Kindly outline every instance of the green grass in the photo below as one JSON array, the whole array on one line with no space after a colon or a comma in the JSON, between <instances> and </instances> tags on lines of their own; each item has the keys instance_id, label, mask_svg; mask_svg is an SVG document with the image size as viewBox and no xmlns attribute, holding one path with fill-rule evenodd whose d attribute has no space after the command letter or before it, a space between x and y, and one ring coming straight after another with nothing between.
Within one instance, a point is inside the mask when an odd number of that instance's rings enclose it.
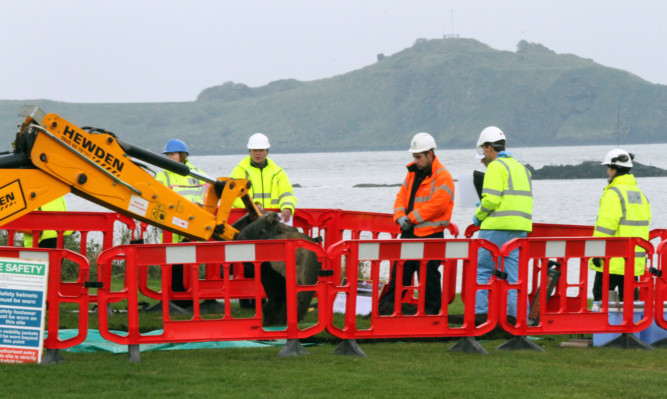
<instances>
[{"instance_id":1,"label":"green grass","mask_svg":"<svg viewBox=\"0 0 667 399\"><path fill-rule=\"evenodd\" d=\"M667 375L667 349L648 351L597 348L579 349L558 347L558 340L543 340L539 343L547 350L543 353L529 351L509 352L494 349L504 341L482 341L490 356L447 352L453 341L433 342L398 342L362 343L367 359L330 354L336 346L328 344L306 347L311 355L288 358L277 358L279 347L268 348L147 352L141 354L141 363L129 363L125 355L64 353L67 362L57 365L0 365L0 379L4 397L99 398L139 397L143 398L210 397L258 398L269 397L337 397L399 398L404 397L508 398L512 397L575 398L664 398Z\"/></svg>"},{"instance_id":2,"label":"green grass","mask_svg":"<svg viewBox=\"0 0 667 399\"><path fill-rule=\"evenodd\" d=\"M560 348L560 344L571 336L546 336L534 341L546 352L496 350L506 339L479 340L489 355L447 352L457 339L362 340L358 343L368 358L333 355L333 351L341 341L326 331L304 341L317 344L305 346L310 355L282 358L277 356L282 347L213 349L142 352L140 363L130 363L126 354L60 352L67 361L56 365L0 365L0 384L4 397L21 398L47 397L54 398L117 398L121 397L160 398L241 397L246 398L383 397L526 398L664 398L667 378L667 348L658 348L654 351L601 348ZM161 328L160 314L142 318L142 331ZM109 318L111 329L122 329L126 318L121 312ZM76 314L62 312L61 327L76 326ZM254 312L234 307L233 317L250 317ZM451 315L461 310L458 297L450 307ZM367 328L369 319L358 318L358 328ZM91 313L89 327L97 328L97 316ZM316 315L310 312L303 323L316 322ZM334 324L342 324L342 316L337 315Z\"/></svg>"}]
</instances>

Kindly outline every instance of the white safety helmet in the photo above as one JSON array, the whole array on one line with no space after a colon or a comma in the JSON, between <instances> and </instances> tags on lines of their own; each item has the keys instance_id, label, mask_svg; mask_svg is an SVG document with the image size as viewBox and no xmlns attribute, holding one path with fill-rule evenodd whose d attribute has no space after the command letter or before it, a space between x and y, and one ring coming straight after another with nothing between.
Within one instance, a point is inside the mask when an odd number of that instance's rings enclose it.
<instances>
[{"instance_id":1,"label":"white safety helmet","mask_svg":"<svg viewBox=\"0 0 667 399\"><path fill-rule=\"evenodd\" d=\"M621 149L615 149L608 152L605 157L602 165L612 166L612 165L630 168L634 167L632 161L634 158L634 154L631 154Z\"/></svg>"},{"instance_id":2,"label":"white safety helmet","mask_svg":"<svg viewBox=\"0 0 667 399\"><path fill-rule=\"evenodd\" d=\"M270 145L269 140L267 136L261 133L256 133L249 137L247 148L250 149L269 149Z\"/></svg>"},{"instance_id":3,"label":"white safety helmet","mask_svg":"<svg viewBox=\"0 0 667 399\"><path fill-rule=\"evenodd\" d=\"M482 146L486 142L493 143L502 140L506 140L505 134L498 128L494 126L489 126L482 130L479 137L477 144L478 148Z\"/></svg>"},{"instance_id":4,"label":"white safety helmet","mask_svg":"<svg viewBox=\"0 0 667 399\"><path fill-rule=\"evenodd\" d=\"M419 153L428 151L437 148L436 143L433 137L429 133L421 132L418 133L412 138L409 150L408 151L412 153Z\"/></svg>"}]
</instances>

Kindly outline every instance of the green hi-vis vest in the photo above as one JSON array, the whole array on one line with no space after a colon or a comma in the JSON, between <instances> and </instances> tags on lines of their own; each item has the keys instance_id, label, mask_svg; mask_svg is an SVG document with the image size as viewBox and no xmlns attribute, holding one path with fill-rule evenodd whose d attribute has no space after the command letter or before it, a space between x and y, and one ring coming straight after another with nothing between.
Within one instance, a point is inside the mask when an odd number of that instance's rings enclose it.
<instances>
[{"instance_id":1,"label":"green hi-vis vest","mask_svg":"<svg viewBox=\"0 0 667 399\"><path fill-rule=\"evenodd\" d=\"M600 205L593 237L638 237L649 240L649 227L651 216L651 208L647 199L638 187L635 177L630 174L618 176L606 187L600 200ZM642 247L636 246L635 251L635 259L634 276L644 275L647 255ZM611 258L610 263L610 274L624 275L625 267L624 258ZM602 271L602 266L596 267L591 261L588 266L593 270Z\"/></svg>"},{"instance_id":2,"label":"green hi-vis vest","mask_svg":"<svg viewBox=\"0 0 667 399\"><path fill-rule=\"evenodd\" d=\"M183 176L167 170L164 170L156 175L156 179L191 202L199 205L203 205L204 200L208 187L208 183L195 178L191 176ZM201 169L194 167L187 159L185 163L190 169L202 174L204 174ZM173 233L172 242L181 242L183 237Z\"/></svg>"},{"instance_id":3,"label":"green hi-vis vest","mask_svg":"<svg viewBox=\"0 0 667 399\"><path fill-rule=\"evenodd\" d=\"M481 222L480 228L484 230L501 230L532 231L532 215L533 203L531 175L528 169L511 157L497 159L489 163L484 179L481 203L475 215Z\"/></svg>"},{"instance_id":4,"label":"green hi-vis vest","mask_svg":"<svg viewBox=\"0 0 667 399\"><path fill-rule=\"evenodd\" d=\"M231 178L240 179L248 179L251 183L251 187L249 190L249 194L254 203L259 203L263 208L284 210L287 207L293 214L296 206L296 199L293 193L293 188L285 171L269 158L266 159L267 165L261 169L251 165L251 157L247 156L234 168L230 176ZM244 205L241 198L237 198L232 206L235 208L243 208Z\"/></svg>"},{"instance_id":5,"label":"green hi-vis vest","mask_svg":"<svg viewBox=\"0 0 667 399\"><path fill-rule=\"evenodd\" d=\"M192 176L183 176L173 172L164 170L156 175L156 179L190 201L203 206L203 201L208 188L208 184ZM190 169L202 174L204 174L200 169L193 166L187 159L185 163Z\"/></svg>"},{"instance_id":6,"label":"green hi-vis vest","mask_svg":"<svg viewBox=\"0 0 667 399\"><path fill-rule=\"evenodd\" d=\"M36 210L47 211L62 212L67 211L66 207L66 203L64 197L60 197L48 203L43 205ZM38 243L46 239L53 238L57 237L57 232L53 230L45 230L41 232ZM29 233L24 233L23 238L23 243L24 247L33 247L33 235ZM65 236L74 233L71 231L65 231L64 234Z\"/></svg>"}]
</instances>

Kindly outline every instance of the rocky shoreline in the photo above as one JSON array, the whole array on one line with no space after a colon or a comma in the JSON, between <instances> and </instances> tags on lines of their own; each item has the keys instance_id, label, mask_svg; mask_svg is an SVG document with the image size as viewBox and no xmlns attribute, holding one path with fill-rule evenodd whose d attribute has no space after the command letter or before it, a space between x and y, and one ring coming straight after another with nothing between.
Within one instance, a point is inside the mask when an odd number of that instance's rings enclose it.
<instances>
[{"instance_id":1,"label":"rocky shoreline","mask_svg":"<svg viewBox=\"0 0 667 399\"><path fill-rule=\"evenodd\" d=\"M562 179L607 179L606 168L601 165L599 161L586 161L576 165L547 165L537 170L529 164L525 166L531 171L533 180ZM634 161L632 173L635 177L663 177L667 176L667 170L661 168L645 165Z\"/></svg>"}]
</instances>

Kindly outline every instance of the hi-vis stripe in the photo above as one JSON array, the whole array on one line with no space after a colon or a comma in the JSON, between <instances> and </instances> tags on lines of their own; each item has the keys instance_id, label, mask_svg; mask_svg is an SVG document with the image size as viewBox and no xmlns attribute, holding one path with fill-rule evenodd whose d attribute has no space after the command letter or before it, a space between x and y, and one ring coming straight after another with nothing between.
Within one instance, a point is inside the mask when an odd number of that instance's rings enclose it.
<instances>
[{"instance_id":1,"label":"hi-vis stripe","mask_svg":"<svg viewBox=\"0 0 667 399\"><path fill-rule=\"evenodd\" d=\"M166 247L166 263L171 264L181 264L196 263L198 258L196 257L197 246L180 245ZM225 256L223 261L230 262L236 262L243 261L252 262L256 260L255 244L239 244L237 245L229 245L225 246Z\"/></svg>"},{"instance_id":2,"label":"hi-vis stripe","mask_svg":"<svg viewBox=\"0 0 667 399\"><path fill-rule=\"evenodd\" d=\"M444 244L443 259L461 258L467 258L469 254L469 243L466 241L459 241L455 242L448 242ZM424 258L424 242L401 242L400 259L420 259ZM381 260L381 243L360 243L358 253L359 260Z\"/></svg>"},{"instance_id":3,"label":"hi-vis stripe","mask_svg":"<svg viewBox=\"0 0 667 399\"><path fill-rule=\"evenodd\" d=\"M649 220L627 220L627 212L625 200L620 190L616 187L611 187L610 189L615 192L619 197L621 205L622 211L622 216L619 222L619 225L632 226L649 226ZM638 195L640 200L631 201L631 203L637 203L641 204L641 194L633 191L628 191L628 196L631 193L636 193L635 196ZM615 232L608 233L605 231L601 232L609 234L614 234Z\"/></svg>"},{"instance_id":4,"label":"hi-vis stripe","mask_svg":"<svg viewBox=\"0 0 667 399\"><path fill-rule=\"evenodd\" d=\"M509 175L508 184L508 190L503 192L499 192L495 190L485 189L483 192L499 196L506 195L512 195L532 197L532 181L530 173L528 169L524 166L525 171L529 185L529 190L515 190L512 177L509 166L509 165L498 157L497 161L504 166L507 171Z\"/></svg>"}]
</instances>

